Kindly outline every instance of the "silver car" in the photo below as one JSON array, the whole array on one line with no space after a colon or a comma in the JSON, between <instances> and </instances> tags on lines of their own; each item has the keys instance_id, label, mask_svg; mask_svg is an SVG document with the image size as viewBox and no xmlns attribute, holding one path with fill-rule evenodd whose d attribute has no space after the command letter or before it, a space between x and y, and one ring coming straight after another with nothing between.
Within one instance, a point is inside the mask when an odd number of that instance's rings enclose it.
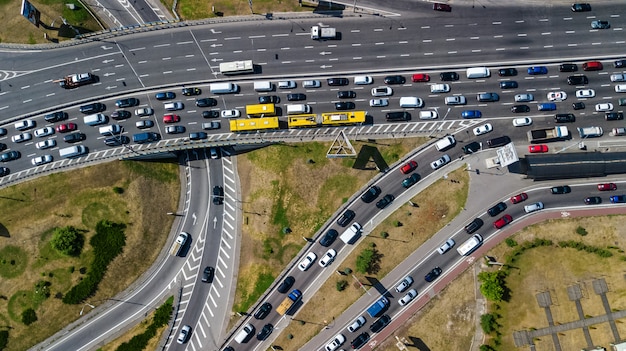
<instances>
[{"instance_id":1,"label":"silver car","mask_svg":"<svg viewBox=\"0 0 626 351\"><path fill-rule=\"evenodd\" d=\"M399 306L404 306L408 304L411 301L418 295L416 290L414 289L410 289L405 296L401 298L398 302L401 305Z\"/></svg>"},{"instance_id":2,"label":"silver car","mask_svg":"<svg viewBox=\"0 0 626 351\"><path fill-rule=\"evenodd\" d=\"M536 203L535 203L528 205L525 206L524 209L526 213L531 213L540 210L544 209L544 205L542 202L538 202Z\"/></svg>"},{"instance_id":3,"label":"silver car","mask_svg":"<svg viewBox=\"0 0 626 351\"><path fill-rule=\"evenodd\" d=\"M399 293L405 291L414 281L412 277L408 276L407 276L395 287L395 291Z\"/></svg>"},{"instance_id":4,"label":"silver car","mask_svg":"<svg viewBox=\"0 0 626 351\"><path fill-rule=\"evenodd\" d=\"M437 251L439 254L443 254L451 249L455 244L454 240L451 238L450 238L441 246L437 249Z\"/></svg>"},{"instance_id":5,"label":"silver car","mask_svg":"<svg viewBox=\"0 0 626 351\"><path fill-rule=\"evenodd\" d=\"M350 332L354 332L364 325L365 325L366 321L365 317L361 316L359 316L352 324L347 327L347 330Z\"/></svg>"},{"instance_id":6,"label":"silver car","mask_svg":"<svg viewBox=\"0 0 626 351\"><path fill-rule=\"evenodd\" d=\"M526 93L524 94L519 94L515 95L514 100L515 98L515 102L529 102L534 100L534 96L531 94Z\"/></svg>"}]
</instances>

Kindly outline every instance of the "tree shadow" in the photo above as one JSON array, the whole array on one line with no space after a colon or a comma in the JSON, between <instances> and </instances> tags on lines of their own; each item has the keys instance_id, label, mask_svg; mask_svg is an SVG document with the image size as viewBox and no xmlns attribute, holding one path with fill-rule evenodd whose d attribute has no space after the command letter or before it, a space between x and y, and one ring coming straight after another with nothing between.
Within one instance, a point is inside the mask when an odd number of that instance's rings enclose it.
<instances>
[{"instance_id":1,"label":"tree shadow","mask_svg":"<svg viewBox=\"0 0 626 351\"><path fill-rule=\"evenodd\" d=\"M421 338L414 337L412 336L407 337L410 339L411 343L406 345L408 347L412 347L416 348L420 351L431 351L431 350L424 342Z\"/></svg>"},{"instance_id":2,"label":"tree shadow","mask_svg":"<svg viewBox=\"0 0 626 351\"><path fill-rule=\"evenodd\" d=\"M4 237L9 238L11 237L9 232L7 228L2 224L0 222L0 237Z\"/></svg>"}]
</instances>

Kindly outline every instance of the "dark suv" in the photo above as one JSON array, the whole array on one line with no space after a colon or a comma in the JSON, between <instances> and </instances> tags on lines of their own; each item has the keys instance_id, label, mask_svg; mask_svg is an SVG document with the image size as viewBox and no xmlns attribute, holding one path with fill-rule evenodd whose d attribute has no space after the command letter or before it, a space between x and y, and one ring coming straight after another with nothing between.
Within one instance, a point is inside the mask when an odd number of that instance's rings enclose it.
<instances>
[{"instance_id":1,"label":"dark suv","mask_svg":"<svg viewBox=\"0 0 626 351\"><path fill-rule=\"evenodd\" d=\"M60 111L52 113L48 114L47 113L44 117L45 121L53 123L54 122L56 122L67 119L68 118L68 114L64 112Z\"/></svg>"},{"instance_id":2,"label":"dark suv","mask_svg":"<svg viewBox=\"0 0 626 351\"><path fill-rule=\"evenodd\" d=\"M574 114L556 114L555 117L555 122L560 123L576 122L575 121L576 119Z\"/></svg>"},{"instance_id":3,"label":"dark suv","mask_svg":"<svg viewBox=\"0 0 626 351\"><path fill-rule=\"evenodd\" d=\"M403 111L399 111L397 112L388 112L385 117L387 121L407 121L411 119L411 115L409 112Z\"/></svg>"},{"instance_id":4,"label":"dark suv","mask_svg":"<svg viewBox=\"0 0 626 351\"><path fill-rule=\"evenodd\" d=\"M405 77L404 77L400 75L395 75L391 76L388 76L384 78L384 83L387 84L405 84L406 80Z\"/></svg>"},{"instance_id":5,"label":"dark suv","mask_svg":"<svg viewBox=\"0 0 626 351\"><path fill-rule=\"evenodd\" d=\"M505 210L506 210L507 206L504 202L501 202L488 209L487 213L492 217L494 217Z\"/></svg>"},{"instance_id":6,"label":"dark suv","mask_svg":"<svg viewBox=\"0 0 626 351\"><path fill-rule=\"evenodd\" d=\"M459 75L455 72L442 72L440 75L440 79L443 81L454 81L459 80Z\"/></svg>"},{"instance_id":7,"label":"dark suv","mask_svg":"<svg viewBox=\"0 0 626 351\"><path fill-rule=\"evenodd\" d=\"M337 220L337 224L343 227L347 226L350 222L355 216L355 212L351 210L346 210Z\"/></svg>"},{"instance_id":8,"label":"dark suv","mask_svg":"<svg viewBox=\"0 0 626 351\"><path fill-rule=\"evenodd\" d=\"M381 189L377 186L373 185L375 186L370 187L366 192L362 194L361 199L362 201L366 203L370 203L381 193Z\"/></svg>"},{"instance_id":9,"label":"dark suv","mask_svg":"<svg viewBox=\"0 0 626 351\"><path fill-rule=\"evenodd\" d=\"M260 308L255 312L254 317L257 319L261 320L265 318L271 311L272 310L272 306L269 302L265 302L267 303L262 304Z\"/></svg>"},{"instance_id":10,"label":"dark suv","mask_svg":"<svg viewBox=\"0 0 626 351\"><path fill-rule=\"evenodd\" d=\"M588 84L588 80L587 76L583 75L572 75L574 76L569 76L567 79L568 84L571 85L583 85Z\"/></svg>"},{"instance_id":11,"label":"dark suv","mask_svg":"<svg viewBox=\"0 0 626 351\"><path fill-rule=\"evenodd\" d=\"M84 114L90 114L104 111L107 107L103 104L98 102L94 103L91 103L86 105L80 106L80 112Z\"/></svg>"},{"instance_id":12,"label":"dark suv","mask_svg":"<svg viewBox=\"0 0 626 351\"><path fill-rule=\"evenodd\" d=\"M217 205L221 205L223 202L224 196L224 192L222 187L217 185L213 187L213 198L212 200L213 204Z\"/></svg>"},{"instance_id":13,"label":"dark suv","mask_svg":"<svg viewBox=\"0 0 626 351\"><path fill-rule=\"evenodd\" d=\"M80 132L76 132L74 133L68 134L65 136L64 136L63 140L68 143L74 143L79 142L85 139L86 137L86 135Z\"/></svg>"},{"instance_id":14,"label":"dark suv","mask_svg":"<svg viewBox=\"0 0 626 351\"><path fill-rule=\"evenodd\" d=\"M566 64L561 64L559 67L559 71L562 72L575 72L579 69L578 68L576 64L568 63L564 63Z\"/></svg>"},{"instance_id":15,"label":"dark suv","mask_svg":"<svg viewBox=\"0 0 626 351\"><path fill-rule=\"evenodd\" d=\"M302 93L293 93L287 95L287 100L290 101L297 101L306 100L306 95Z\"/></svg>"},{"instance_id":16,"label":"dark suv","mask_svg":"<svg viewBox=\"0 0 626 351\"><path fill-rule=\"evenodd\" d=\"M357 336L351 343L351 347L354 349L359 349L362 347L369 341L370 337L368 333L364 332Z\"/></svg>"},{"instance_id":17,"label":"dark suv","mask_svg":"<svg viewBox=\"0 0 626 351\"><path fill-rule=\"evenodd\" d=\"M483 226L484 222L479 218L475 218L474 220L464 227L465 231L469 234L471 234L475 232Z\"/></svg>"},{"instance_id":18,"label":"dark suv","mask_svg":"<svg viewBox=\"0 0 626 351\"><path fill-rule=\"evenodd\" d=\"M334 229L329 229L325 234L320 240L319 242L321 246L327 247L331 245L334 242L338 236L338 232Z\"/></svg>"},{"instance_id":19,"label":"dark suv","mask_svg":"<svg viewBox=\"0 0 626 351\"><path fill-rule=\"evenodd\" d=\"M347 85L349 84L349 80L346 78L328 78L327 80L327 84L330 86L342 86Z\"/></svg>"},{"instance_id":20,"label":"dark suv","mask_svg":"<svg viewBox=\"0 0 626 351\"><path fill-rule=\"evenodd\" d=\"M481 148L480 143L474 141L462 147L464 153L467 154L471 154L475 152L480 151Z\"/></svg>"},{"instance_id":21,"label":"dark suv","mask_svg":"<svg viewBox=\"0 0 626 351\"><path fill-rule=\"evenodd\" d=\"M499 101L499 95L496 93L479 93L481 94L477 94L477 101L482 102L494 102Z\"/></svg>"},{"instance_id":22,"label":"dark suv","mask_svg":"<svg viewBox=\"0 0 626 351\"><path fill-rule=\"evenodd\" d=\"M277 291L281 293L285 293L289 291L289 290L293 285L295 281L295 278L291 276L289 276L285 278L282 283L278 286Z\"/></svg>"},{"instance_id":23,"label":"dark suv","mask_svg":"<svg viewBox=\"0 0 626 351\"><path fill-rule=\"evenodd\" d=\"M374 333L378 333L379 332L383 329L390 323L391 319L392 318L388 315L383 315L370 326L370 330Z\"/></svg>"},{"instance_id":24,"label":"dark suv","mask_svg":"<svg viewBox=\"0 0 626 351\"><path fill-rule=\"evenodd\" d=\"M491 148L503 146L511 142L511 139L507 136L501 136L503 137L498 137L487 141L487 146Z\"/></svg>"}]
</instances>

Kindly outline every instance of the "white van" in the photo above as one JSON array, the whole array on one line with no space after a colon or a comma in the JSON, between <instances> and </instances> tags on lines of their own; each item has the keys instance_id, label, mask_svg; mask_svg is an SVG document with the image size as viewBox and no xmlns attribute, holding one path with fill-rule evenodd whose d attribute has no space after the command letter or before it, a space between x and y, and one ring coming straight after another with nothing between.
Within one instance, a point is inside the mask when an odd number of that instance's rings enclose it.
<instances>
[{"instance_id":1,"label":"white van","mask_svg":"<svg viewBox=\"0 0 626 351\"><path fill-rule=\"evenodd\" d=\"M59 149L59 153L60 157L69 158L77 157L87 153L87 148L83 145L76 145L74 146L67 147L65 148Z\"/></svg>"},{"instance_id":2,"label":"white van","mask_svg":"<svg viewBox=\"0 0 626 351\"><path fill-rule=\"evenodd\" d=\"M355 76L354 79L354 84L357 85L368 85L373 83L373 80L371 76L366 76Z\"/></svg>"},{"instance_id":3,"label":"white van","mask_svg":"<svg viewBox=\"0 0 626 351\"><path fill-rule=\"evenodd\" d=\"M466 75L468 79L470 79L485 78L490 77L490 71L488 68L484 67L475 67L473 68L468 68L466 71Z\"/></svg>"},{"instance_id":4,"label":"white van","mask_svg":"<svg viewBox=\"0 0 626 351\"><path fill-rule=\"evenodd\" d=\"M181 103L183 102L171 102L169 103L165 103L164 105L164 109L168 111L173 111L182 110L184 107L185 106Z\"/></svg>"},{"instance_id":5,"label":"white van","mask_svg":"<svg viewBox=\"0 0 626 351\"><path fill-rule=\"evenodd\" d=\"M117 124L114 124L105 126L99 128L99 133L104 136L111 136L120 134L122 130L121 126Z\"/></svg>"},{"instance_id":6,"label":"white van","mask_svg":"<svg viewBox=\"0 0 626 351\"><path fill-rule=\"evenodd\" d=\"M424 105L423 100L417 97L401 97L399 101L399 103L400 107L405 108L416 107L418 108L423 106Z\"/></svg>"},{"instance_id":7,"label":"white van","mask_svg":"<svg viewBox=\"0 0 626 351\"><path fill-rule=\"evenodd\" d=\"M278 84L278 88L281 89L295 89L297 86L296 82L292 80L287 80L289 81L279 81Z\"/></svg>"},{"instance_id":8,"label":"white van","mask_svg":"<svg viewBox=\"0 0 626 351\"><path fill-rule=\"evenodd\" d=\"M257 81L255 82L254 83L254 90L258 92L266 92L273 91L274 89L274 85L269 81Z\"/></svg>"},{"instance_id":9,"label":"white van","mask_svg":"<svg viewBox=\"0 0 626 351\"><path fill-rule=\"evenodd\" d=\"M449 84L434 84L430 86L431 90L431 93L446 93L450 91L450 88Z\"/></svg>"},{"instance_id":10,"label":"white van","mask_svg":"<svg viewBox=\"0 0 626 351\"><path fill-rule=\"evenodd\" d=\"M471 238L466 241L461 245L457 248L457 252L462 256L466 256L470 254L475 250L482 244L483 238L478 234L474 234Z\"/></svg>"},{"instance_id":11,"label":"white van","mask_svg":"<svg viewBox=\"0 0 626 351\"><path fill-rule=\"evenodd\" d=\"M450 148L455 146L456 142L455 138L452 136L447 136L436 142L435 146L438 151L444 151Z\"/></svg>"},{"instance_id":12,"label":"white van","mask_svg":"<svg viewBox=\"0 0 626 351\"><path fill-rule=\"evenodd\" d=\"M108 118L103 114L102 113L99 113L90 115L84 117L83 120L85 124L90 126L94 126L106 123L108 122Z\"/></svg>"},{"instance_id":13,"label":"white van","mask_svg":"<svg viewBox=\"0 0 626 351\"><path fill-rule=\"evenodd\" d=\"M297 114L306 114L311 112L311 108L309 105L305 104L290 104L292 105L287 105L287 113L288 115Z\"/></svg>"},{"instance_id":14,"label":"white van","mask_svg":"<svg viewBox=\"0 0 626 351\"><path fill-rule=\"evenodd\" d=\"M362 226L357 222L355 222L349 227L341 234L340 239L341 240L346 244L353 244L356 238L360 232L362 228Z\"/></svg>"},{"instance_id":15,"label":"white van","mask_svg":"<svg viewBox=\"0 0 626 351\"><path fill-rule=\"evenodd\" d=\"M241 344L247 341L251 334L253 334L255 330L254 326L250 323L247 323L242 329L235 337L234 339L237 343Z\"/></svg>"},{"instance_id":16,"label":"white van","mask_svg":"<svg viewBox=\"0 0 626 351\"><path fill-rule=\"evenodd\" d=\"M237 93L239 90L239 86L233 83L229 83L225 82L227 83L214 83L210 84L209 88L211 93L216 94L222 94Z\"/></svg>"}]
</instances>

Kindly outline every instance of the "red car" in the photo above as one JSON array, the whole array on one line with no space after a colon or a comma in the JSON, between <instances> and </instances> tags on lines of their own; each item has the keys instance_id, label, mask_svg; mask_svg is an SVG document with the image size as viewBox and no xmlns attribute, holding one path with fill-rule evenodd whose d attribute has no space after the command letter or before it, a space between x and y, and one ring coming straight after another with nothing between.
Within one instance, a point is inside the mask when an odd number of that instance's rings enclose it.
<instances>
[{"instance_id":1,"label":"red car","mask_svg":"<svg viewBox=\"0 0 626 351\"><path fill-rule=\"evenodd\" d=\"M512 222L512 220L513 220L511 216L507 214L504 215L504 216L494 222L494 226L496 229L500 229L508 224Z\"/></svg>"},{"instance_id":2,"label":"red car","mask_svg":"<svg viewBox=\"0 0 626 351\"><path fill-rule=\"evenodd\" d=\"M529 148L529 152L532 153L543 153L548 152L548 146L543 144L539 144L541 145L530 145Z\"/></svg>"},{"instance_id":3,"label":"red car","mask_svg":"<svg viewBox=\"0 0 626 351\"><path fill-rule=\"evenodd\" d=\"M64 133L76 130L77 129L77 125L74 123L68 123L64 124L61 124L56 127L56 131L60 133Z\"/></svg>"},{"instance_id":4,"label":"red car","mask_svg":"<svg viewBox=\"0 0 626 351\"><path fill-rule=\"evenodd\" d=\"M446 4L440 3L434 3L433 6L433 10L438 11L451 12L451 6Z\"/></svg>"},{"instance_id":5,"label":"red car","mask_svg":"<svg viewBox=\"0 0 626 351\"><path fill-rule=\"evenodd\" d=\"M528 199L528 195L525 193L521 193L519 194L514 196L510 198L511 203L516 204L525 200Z\"/></svg>"},{"instance_id":6,"label":"red car","mask_svg":"<svg viewBox=\"0 0 626 351\"><path fill-rule=\"evenodd\" d=\"M597 61L592 61L584 63L583 63L582 67L584 71L591 71L602 70L603 68L603 66L601 62Z\"/></svg>"},{"instance_id":7,"label":"red car","mask_svg":"<svg viewBox=\"0 0 626 351\"><path fill-rule=\"evenodd\" d=\"M412 160L411 160L401 167L400 169L403 174L407 174L411 172L415 169L416 169L418 165L416 161Z\"/></svg>"},{"instance_id":8,"label":"red car","mask_svg":"<svg viewBox=\"0 0 626 351\"><path fill-rule=\"evenodd\" d=\"M428 74L413 74L412 77L412 81L415 82L429 82L430 80L430 78Z\"/></svg>"},{"instance_id":9,"label":"red car","mask_svg":"<svg viewBox=\"0 0 626 351\"><path fill-rule=\"evenodd\" d=\"M597 187L599 191L610 191L618 189L615 183L605 183L603 184L598 184Z\"/></svg>"},{"instance_id":10,"label":"red car","mask_svg":"<svg viewBox=\"0 0 626 351\"><path fill-rule=\"evenodd\" d=\"M163 118L163 122L166 123L176 123L180 121L180 117L177 115L164 115Z\"/></svg>"}]
</instances>

